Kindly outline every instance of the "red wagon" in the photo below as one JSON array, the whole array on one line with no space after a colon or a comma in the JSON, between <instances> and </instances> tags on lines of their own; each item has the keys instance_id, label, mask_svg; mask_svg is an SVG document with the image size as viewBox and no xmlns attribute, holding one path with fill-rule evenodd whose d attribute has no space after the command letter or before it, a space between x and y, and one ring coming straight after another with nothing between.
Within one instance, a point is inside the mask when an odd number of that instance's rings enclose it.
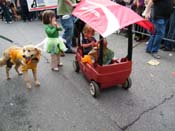
<instances>
[{"instance_id":1,"label":"red wagon","mask_svg":"<svg viewBox=\"0 0 175 131\"><path fill-rule=\"evenodd\" d=\"M99 57L98 56L98 61L93 64L84 63L80 60L83 58L83 53L82 48L80 42L80 37L79 39L77 51L73 63L74 70L77 72L81 71L86 77L90 82L90 92L93 97L98 97L100 94L100 90L111 87L117 85L122 85L123 89L127 89L131 87L131 80L130 76L132 69L132 43L133 45L132 38L132 28L131 24L135 23L140 25L152 31L153 29L153 25L148 21L144 19L138 15L128 8L117 4L108 0L82 0L84 1L80 2L73 12L73 16L74 15L89 25L100 34L100 39L104 37L106 37L111 34L115 31L124 27L128 26L128 52L125 58L113 59L110 64L106 65L103 65L103 58L102 60L103 54L103 40L101 40L100 45L100 52L98 53Z\"/></svg>"}]
</instances>

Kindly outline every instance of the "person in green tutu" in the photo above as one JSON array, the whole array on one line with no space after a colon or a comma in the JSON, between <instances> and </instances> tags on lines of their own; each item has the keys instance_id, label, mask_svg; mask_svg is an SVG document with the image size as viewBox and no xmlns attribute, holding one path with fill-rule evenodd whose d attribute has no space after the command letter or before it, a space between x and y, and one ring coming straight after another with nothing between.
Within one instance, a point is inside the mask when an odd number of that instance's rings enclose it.
<instances>
[{"instance_id":1,"label":"person in green tutu","mask_svg":"<svg viewBox=\"0 0 175 131\"><path fill-rule=\"evenodd\" d=\"M59 71L59 66L60 66L64 65L60 62L60 53L65 52L67 49L64 43L63 44L63 40L59 38L59 31L62 31L62 29L56 21L56 17L54 11L50 10L47 10L43 12L42 17L43 24L45 25L45 30L47 37L46 51L51 55L51 69L54 71Z\"/></svg>"}]
</instances>

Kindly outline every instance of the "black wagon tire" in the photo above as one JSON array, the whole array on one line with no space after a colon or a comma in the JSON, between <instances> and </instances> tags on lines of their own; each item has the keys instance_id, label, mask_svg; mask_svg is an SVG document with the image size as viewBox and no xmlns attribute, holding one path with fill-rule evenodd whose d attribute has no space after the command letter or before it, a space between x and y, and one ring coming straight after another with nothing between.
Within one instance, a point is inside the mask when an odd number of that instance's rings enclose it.
<instances>
[{"instance_id":1,"label":"black wagon tire","mask_svg":"<svg viewBox=\"0 0 175 131\"><path fill-rule=\"evenodd\" d=\"M132 83L132 81L130 77L129 77L122 86L123 88L127 90L131 87Z\"/></svg>"},{"instance_id":2,"label":"black wagon tire","mask_svg":"<svg viewBox=\"0 0 175 131\"><path fill-rule=\"evenodd\" d=\"M78 73L80 70L79 63L75 60L74 59L73 64L74 71Z\"/></svg>"},{"instance_id":3,"label":"black wagon tire","mask_svg":"<svg viewBox=\"0 0 175 131\"><path fill-rule=\"evenodd\" d=\"M100 88L98 84L94 81L91 81L90 86L90 94L95 98L99 97L100 93Z\"/></svg>"}]
</instances>

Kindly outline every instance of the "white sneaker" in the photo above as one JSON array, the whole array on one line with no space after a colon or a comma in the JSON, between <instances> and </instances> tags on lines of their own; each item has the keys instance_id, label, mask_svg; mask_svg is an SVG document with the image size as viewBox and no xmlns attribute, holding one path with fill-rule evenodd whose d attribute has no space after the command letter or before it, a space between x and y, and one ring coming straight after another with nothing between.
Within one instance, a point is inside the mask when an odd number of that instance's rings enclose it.
<instances>
[{"instance_id":1,"label":"white sneaker","mask_svg":"<svg viewBox=\"0 0 175 131\"><path fill-rule=\"evenodd\" d=\"M160 55L157 53L153 53L152 56L157 59L160 59Z\"/></svg>"},{"instance_id":2,"label":"white sneaker","mask_svg":"<svg viewBox=\"0 0 175 131\"><path fill-rule=\"evenodd\" d=\"M51 69L54 71L59 71L59 68L57 67Z\"/></svg>"},{"instance_id":3,"label":"white sneaker","mask_svg":"<svg viewBox=\"0 0 175 131\"><path fill-rule=\"evenodd\" d=\"M64 66L62 65L64 64L60 62L58 65L60 67Z\"/></svg>"}]
</instances>

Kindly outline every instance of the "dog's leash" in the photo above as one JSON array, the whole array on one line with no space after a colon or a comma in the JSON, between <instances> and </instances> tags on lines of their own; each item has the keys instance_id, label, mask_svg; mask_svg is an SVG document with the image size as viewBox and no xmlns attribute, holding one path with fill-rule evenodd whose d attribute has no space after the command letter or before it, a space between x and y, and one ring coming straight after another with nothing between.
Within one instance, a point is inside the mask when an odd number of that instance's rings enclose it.
<instances>
[{"instance_id":1,"label":"dog's leash","mask_svg":"<svg viewBox=\"0 0 175 131\"><path fill-rule=\"evenodd\" d=\"M45 37L45 39L36 45L35 46L35 47L39 47L43 45L44 45L44 43L46 39ZM47 57L43 55L42 54L43 57L46 61L46 63L49 63L49 61Z\"/></svg>"},{"instance_id":2,"label":"dog's leash","mask_svg":"<svg viewBox=\"0 0 175 131\"><path fill-rule=\"evenodd\" d=\"M22 46L22 45L18 43L17 43L10 39L4 36L0 35L0 39L1 38L9 42L14 44L15 45L23 47Z\"/></svg>"},{"instance_id":3,"label":"dog's leash","mask_svg":"<svg viewBox=\"0 0 175 131\"><path fill-rule=\"evenodd\" d=\"M15 45L22 47L22 45L18 43L17 43L10 39L4 36L0 35L0 39L1 38L9 42L14 44ZM46 61L46 63L49 63L49 59L45 56L42 54L43 57ZM35 46L35 47L39 47L41 44L40 43Z\"/></svg>"},{"instance_id":4,"label":"dog's leash","mask_svg":"<svg viewBox=\"0 0 175 131\"><path fill-rule=\"evenodd\" d=\"M12 43L13 43L15 42L10 39L4 36L0 35L0 39L1 38L8 41Z\"/></svg>"}]
</instances>

